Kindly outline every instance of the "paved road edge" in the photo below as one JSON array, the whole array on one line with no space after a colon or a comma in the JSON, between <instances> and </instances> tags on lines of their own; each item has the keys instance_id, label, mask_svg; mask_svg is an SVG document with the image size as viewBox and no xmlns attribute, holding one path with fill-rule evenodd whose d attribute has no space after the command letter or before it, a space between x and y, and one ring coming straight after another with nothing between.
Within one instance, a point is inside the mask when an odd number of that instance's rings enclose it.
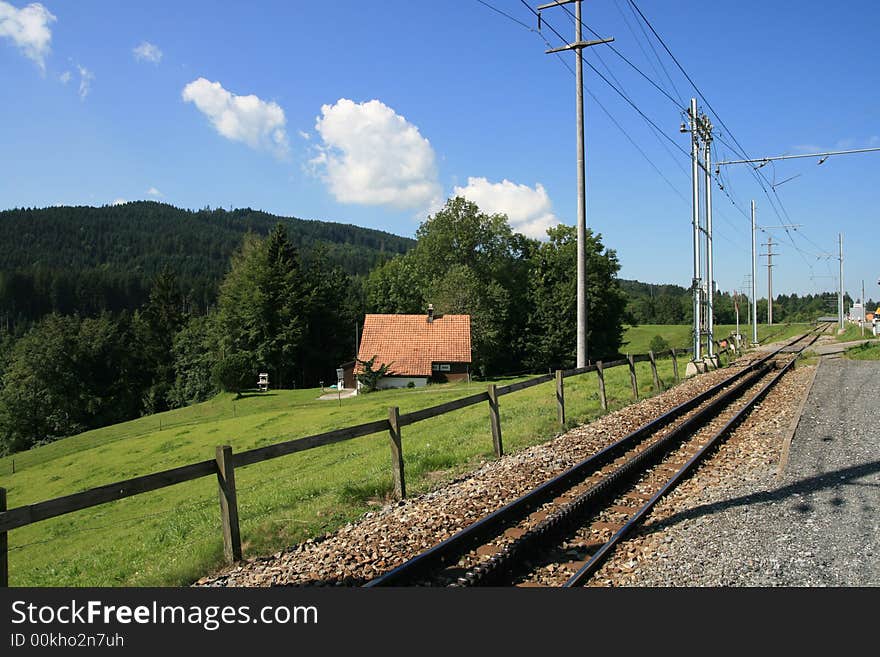
<instances>
[{"instance_id":1,"label":"paved road edge","mask_svg":"<svg viewBox=\"0 0 880 657\"><path fill-rule=\"evenodd\" d=\"M776 479L777 483L781 482L788 460L791 443L798 427L813 386L816 377L823 361L823 357L820 357L813 372L812 376L807 384L805 393L797 410L790 424L783 441L777 473Z\"/></svg>"}]
</instances>

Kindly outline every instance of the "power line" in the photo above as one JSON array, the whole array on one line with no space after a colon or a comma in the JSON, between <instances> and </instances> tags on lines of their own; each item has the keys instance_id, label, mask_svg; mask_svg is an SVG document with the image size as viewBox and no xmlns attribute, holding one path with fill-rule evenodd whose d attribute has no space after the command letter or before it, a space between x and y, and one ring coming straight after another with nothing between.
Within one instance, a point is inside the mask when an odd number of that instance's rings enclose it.
<instances>
[{"instance_id":1,"label":"power line","mask_svg":"<svg viewBox=\"0 0 880 657\"><path fill-rule=\"evenodd\" d=\"M488 3L483 0L478 0L476 1L485 6L491 10L507 18L532 32L538 32L535 30L525 23L516 18L500 9Z\"/></svg>"},{"instance_id":2,"label":"power line","mask_svg":"<svg viewBox=\"0 0 880 657\"><path fill-rule=\"evenodd\" d=\"M592 71L628 103L652 129L657 137L662 137L670 143L689 160L691 156L674 140L670 137L649 117L638 106L625 91L620 88L622 86L604 60L596 53L601 63L618 84L612 82L589 61L585 61ZM644 151L590 90L584 85L584 89L614 124L624 135L672 190L678 196L687 203L689 202L683 195L668 179ZM612 46L608 46L619 56L642 75L651 81L652 85L659 89L657 85L630 61ZM541 23L547 26L561 41L566 42L565 38L547 21L541 16ZM720 237L745 253L745 248L732 240L722 233ZM534 31L522 22L498 10L498 13L509 18L530 31ZM522 4L528 8L536 17L540 16L525 0L521 0ZM680 168L682 163L675 158L666 145L660 142ZM594 36L601 37L597 32L581 21L581 25L590 31ZM667 93L661 89L665 96L671 100L676 107L680 109L678 103ZM722 214L722 218L736 231L736 228L727 216ZM733 205L741 212L744 211L725 192ZM563 6L567 13L574 18L573 14L568 8ZM573 73L567 63L562 60L569 72ZM482 0L479 0L483 5L495 9ZM543 39L546 45L551 46L547 40Z\"/></svg>"},{"instance_id":3,"label":"power line","mask_svg":"<svg viewBox=\"0 0 880 657\"><path fill-rule=\"evenodd\" d=\"M644 114L640 108L623 92L614 85L589 62L584 61L595 73L613 89L645 119L656 130L665 138L683 153L686 157L690 157L688 153L682 149L680 145L669 137L661 130L657 124ZM568 42L550 23L541 18L543 24L544 24L564 43ZM535 16L540 18L540 14L533 9L525 0L520 0L523 5L529 9Z\"/></svg>"},{"instance_id":4,"label":"power line","mask_svg":"<svg viewBox=\"0 0 880 657\"><path fill-rule=\"evenodd\" d=\"M727 130L731 137L744 154L745 151L727 127L727 126L697 86L696 84L657 32L636 4L630 0L630 3L642 18L642 19L690 83L706 104L709 109L716 117L721 125ZM654 130L675 146L684 156L689 158L690 156L678 143L673 140L664 132L623 92L615 86L591 64L587 61L587 65L607 84L613 89L642 116L642 118L650 124ZM653 86L659 90L680 109L682 108L675 99L662 89L615 48L609 45L612 50L650 82ZM744 210L737 205L729 194L725 192L725 195L738 210L747 217ZM524 0L520 0L534 15L539 16ZM548 22L547 26L561 39L565 40ZM599 36L593 29L581 21L582 25L595 35ZM778 215L778 213L771 199L771 206ZM571 12L567 7L563 7L570 16ZM761 185L765 194L769 195L765 187ZM777 198L782 208L782 202L777 193ZM735 152L737 150L727 145Z\"/></svg>"},{"instance_id":5,"label":"power line","mask_svg":"<svg viewBox=\"0 0 880 657\"><path fill-rule=\"evenodd\" d=\"M871 148L854 149L803 154L772 156L755 159L750 159L718 162L717 165L723 165L747 163L765 163L780 160L808 158L813 158L818 157L822 158L819 163L820 164L826 160L829 156L874 152L880 151L880 147L869 147Z\"/></svg>"},{"instance_id":6,"label":"power line","mask_svg":"<svg viewBox=\"0 0 880 657\"><path fill-rule=\"evenodd\" d=\"M679 189L675 187L648 156L644 151L626 131L590 90L584 86L585 90L617 128L621 131L628 140L639 152L643 157L672 190L677 195L686 203L689 202Z\"/></svg>"},{"instance_id":7,"label":"power line","mask_svg":"<svg viewBox=\"0 0 880 657\"><path fill-rule=\"evenodd\" d=\"M594 66L589 61L584 61L590 68L619 95L646 121L661 135L672 144L687 157L689 157L688 153L674 140L670 137L633 102L628 96L614 85Z\"/></svg>"},{"instance_id":8,"label":"power line","mask_svg":"<svg viewBox=\"0 0 880 657\"><path fill-rule=\"evenodd\" d=\"M667 98L680 110L684 109L682 104L669 94L666 90L662 88L651 78L640 69L616 48L610 44L605 44L610 49L662 94ZM601 38L599 34L588 25L581 20L581 25L598 38ZM574 19L574 15L568 7L563 5L562 8Z\"/></svg>"},{"instance_id":9,"label":"power line","mask_svg":"<svg viewBox=\"0 0 880 657\"><path fill-rule=\"evenodd\" d=\"M639 20L631 6L628 6L633 16L635 24L639 27L640 31L667 79L675 92L679 100L683 108L686 104L682 96L668 72L665 66L659 56L653 44L645 31L644 27ZM629 23L620 7L619 1L615 0L615 4L628 26Z\"/></svg>"},{"instance_id":10,"label":"power line","mask_svg":"<svg viewBox=\"0 0 880 657\"><path fill-rule=\"evenodd\" d=\"M630 3L669 55L711 112L715 115L717 120L737 146L739 150L729 146L734 152L739 152L744 159L751 159L729 128L677 59L646 17L633 0L629 0ZM781 221L783 220L767 190L764 183L770 184L759 170L753 168L752 172L761 187L771 206ZM790 222L790 218L774 188L774 193L785 217L785 221Z\"/></svg>"},{"instance_id":11,"label":"power line","mask_svg":"<svg viewBox=\"0 0 880 657\"><path fill-rule=\"evenodd\" d=\"M770 207L782 224L792 224L790 216L784 206L776 188L767 180L763 173L758 170L763 164L756 167L751 167L751 172L757 181L769 203ZM719 141L736 153L737 150L722 138L718 136ZM796 250L798 249L793 240L788 228L785 228L786 233ZM764 182L770 185L774 195L771 197ZM731 135L735 142L735 138ZM746 154L746 159L749 159ZM774 203L774 196L776 200Z\"/></svg>"},{"instance_id":12,"label":"power line","mask_svg":"<svg viewBox=\"0 0 880 657\"><path fill-rule=\"evenodd\" d=\"M654 170L659 175L675 194L687 202L680 190L673 185L656 164L638 144L635 140L623 127L592 91L584 84L583 87L586 92L625 137L637 150ZM521 21L487 3L483 0L477 1L541 37L543 42L551 49L553 45L538 31L533 29ZM576 75L566 60L556 53L559 60L572 76ZM549 23L548 26L558 37L563 38ZM536 16L538 15L525 1L521 0ZM659 128L654 123L648 120L657 132ZM675 161L674 157L667 147L663 144ZM609 83L610 86L615 87Z\"/></svg>"},{"instance_id":13,"label":"power line","mask_svg":"<svg viewBox=\"0 0 880 657\"><path fill-rule=\"evenodd\" d=\"M732 133L698 87L690 76L683 67L657 32L644 14L635 3L634 0L628 0L633 8L637 11L639 15L663 47L679 69L706 105L709 110L715 115L718 121L725 129L744 154L746 152L735 138ZM743 156L748 159L748 154Z\"/></svg>"}]
</instances>

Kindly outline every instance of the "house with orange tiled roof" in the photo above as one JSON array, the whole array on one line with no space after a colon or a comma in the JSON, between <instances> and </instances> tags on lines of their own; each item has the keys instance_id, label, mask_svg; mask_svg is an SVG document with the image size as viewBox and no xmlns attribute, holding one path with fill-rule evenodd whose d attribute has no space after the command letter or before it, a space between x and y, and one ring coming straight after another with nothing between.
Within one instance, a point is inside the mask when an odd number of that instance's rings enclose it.
<instances>
[{"instance_id":1,"label":"house with orange tiled roof","mask_svg":"<svg viewBox=\"0 0 880 657\"><path fill-rule=\"evenodd\" d=\"M434 315L433 305L429 305L427 313L422 315L384 314L367 314L365 318L357 359L363 362L374 358L374 368L383 364L390 365L387 374L379 381L378 388L408 387L411 383L415 386L424 386L430 381L444 382L468 379L472 361L470 315ZM359 362L355 368L356 374L363 369Z\"/></svg>"}]
</instances>

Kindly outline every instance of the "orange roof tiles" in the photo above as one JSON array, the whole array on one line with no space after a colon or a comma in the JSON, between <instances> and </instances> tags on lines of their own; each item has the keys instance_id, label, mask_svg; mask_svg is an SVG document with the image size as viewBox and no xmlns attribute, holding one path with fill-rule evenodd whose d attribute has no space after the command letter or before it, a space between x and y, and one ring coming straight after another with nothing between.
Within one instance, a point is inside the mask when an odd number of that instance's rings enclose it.
<instances>
[{"instance_id":1,"label":"orange roof tiles","mask_svg":"<svg viewBox=\"0 0 880 657\"><path fill-rule=\"evenodd\" d=\"M358 355L359 360L367 361L376 356L375 366L391 363L388 374L402 376L431 376L433 362L456 363L471 363L470 315L437 315L431 323L427 321L426 315L368 314L365 319ZM362 367L358 364L355 372L360 372Z\"/></svg>"}]
</instances>

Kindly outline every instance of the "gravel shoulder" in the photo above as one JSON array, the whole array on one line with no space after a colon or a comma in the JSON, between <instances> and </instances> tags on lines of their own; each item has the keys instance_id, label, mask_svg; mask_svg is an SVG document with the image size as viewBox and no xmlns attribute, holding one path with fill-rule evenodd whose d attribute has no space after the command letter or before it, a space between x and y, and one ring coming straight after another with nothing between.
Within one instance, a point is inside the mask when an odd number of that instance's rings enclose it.
<instances>
[{"instance_id":1,"label":"gravel shoulder","mask_svg":"<svg viewBox=\"0 0 880 657\"><path fill-rule=\"evenodd\" d=\"M825 359L820 364L781 472L775 467L785 442L785 428L797 413L796 394L811 377L811 367L800 367L783 381L705 466L656 508L645 527L597 574L596 585L635 586L836 586L876 586L880 584L880 446L876 433L878 362Z\"/></svg>"}]
</instances>

